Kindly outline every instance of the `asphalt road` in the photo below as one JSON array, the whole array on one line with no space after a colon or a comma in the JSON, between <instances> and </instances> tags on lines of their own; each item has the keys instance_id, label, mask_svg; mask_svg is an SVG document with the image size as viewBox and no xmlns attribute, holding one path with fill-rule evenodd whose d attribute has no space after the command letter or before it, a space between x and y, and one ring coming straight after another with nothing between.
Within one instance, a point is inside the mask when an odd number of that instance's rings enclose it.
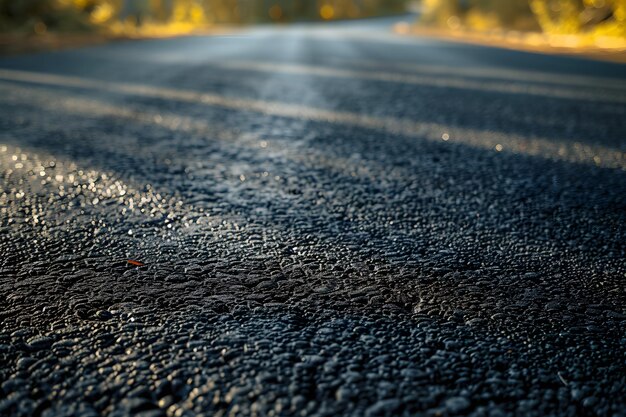
<instances>
[{"instance_id":1,"label":"asphalt road","mask_svg":"<svg viewBox=\"0 0 626 417\"><path fill-rule=\"evenodd\" d=\"M391 35L389 19L315 26L261 27L230 35L116 43L84 49L0 58L0 254L0 415L337 416L626 416L626 66Z\"/></svg>"}]
</instances>

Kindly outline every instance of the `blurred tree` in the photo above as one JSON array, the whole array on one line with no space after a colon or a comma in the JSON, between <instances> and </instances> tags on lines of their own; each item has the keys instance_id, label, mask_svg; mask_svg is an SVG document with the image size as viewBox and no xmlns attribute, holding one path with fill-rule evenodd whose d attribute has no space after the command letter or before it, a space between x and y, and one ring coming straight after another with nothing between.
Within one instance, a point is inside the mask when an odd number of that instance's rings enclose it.
<instances>
[{"instance_id":1,"label":"blurred tree","mask_svg":"<svg viewBox=\"0 0 626 417\"><path fill-rule=\"evenodd\" d=\"M579 0L530 0L531 9L536 17L539 24L544 31L550 33L561 33L572 34L579 33L581 28L579 17L584 7L583 3Z\"/></svg>"},{"instance_id":2,"label":"blurred tree","mask_svg":"<svg viewBox=\"0 0 626 417\"><path fill-rule=\"evenodd\" d=\"M120 18L124 21L129 21L134 23L138 26L141 26L144 21L151 16L151 5L149 0L123 0L121 13L120 14Z\"/></svg>"},{"instance_id":3,"label":"blurred tree","mask_svg":"<svg viewBox=\"0 0 626 417\"><path fill-rule=\"evenodd\" d=\"M626 36L626 0L468 0L423 0L424 10L422 21L455 29L463 26L476 29L508 28L522 30L542 30L546 33L559 34L575 34L586 33L619 36Z\"/></svg>"},{"instance_id":4,"label":"blurred tree","mask_svg":"<svg viewBox=\"0 0 626 417\"><path fill-rule=\"evenodd\" d=\"M81 31L88 30L90 26L87 17L77 8L65 1L57 0L0 0L0 30L9 30L17 28L27 30L31 30L37 33L44 32L49 28L66 30Z\"/></svg>"},{"instance_id":5,"label":"blurred tree","mask_svg":"<svg viewBox=\"0 0 626 417\"><path fill-rule=\"evenodd\" d=\"M626 37L626 0L531 0L531 8L543 30L549 33L574 34L591 30L596 30L603 33Z\"/></svg>"},{"instance_id":6,"label":"blurred tree","mask_svg":"<svg viewBox=\"0 0 626 417\"><path fill-rule=\"evenodd\" d=\"M138 25L148 22L164 23L181 22L192 25L201 25L213 23L229 23L278 22L302 20L322 20L354 18L402 12L409 0L0 0L0 30L8 30L21 27L32 28L36 26L45 28L75 30L79 28L102 27L118 22L130 23Z\"/></svg>"}]
</instances>

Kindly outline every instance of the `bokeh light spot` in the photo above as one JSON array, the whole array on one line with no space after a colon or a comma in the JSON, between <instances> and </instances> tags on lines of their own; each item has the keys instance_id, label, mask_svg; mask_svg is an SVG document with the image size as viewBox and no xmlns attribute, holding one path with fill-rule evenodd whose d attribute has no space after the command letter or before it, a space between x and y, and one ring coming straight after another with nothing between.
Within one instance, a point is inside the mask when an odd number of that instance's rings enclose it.
<instances>
[{"instance_id":1,"label":"bokeh light spot","mask_svg":"<svg viewBox=\"0 0 626 417\"><path fill-rule=\"evenodd\" d=\"M326 4L327 5L322 6L320 10L320 15L323 19L327 20L331 19L335 16L335 12L334 8L330 5Z\"/></svg>"}]
</instances>

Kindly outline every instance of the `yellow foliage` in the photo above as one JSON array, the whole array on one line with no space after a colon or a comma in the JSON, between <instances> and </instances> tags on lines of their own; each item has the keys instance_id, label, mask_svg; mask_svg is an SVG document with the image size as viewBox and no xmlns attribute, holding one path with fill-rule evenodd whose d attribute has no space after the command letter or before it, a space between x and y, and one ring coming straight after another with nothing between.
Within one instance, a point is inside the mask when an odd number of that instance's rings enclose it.
<instances>
[{"instance_id":1,"label":"yellow foliage","mask_svg":"<svg viewBox=\"0 0 626 417\"><path fill-rule=\"evenodd\" d=\"M327 20L332 19L335 15L335 11L332 5L328 4L324 4L320 9L320 15L323 19Z\"/></svg>"},{"instance_id":2,"label":"yellow foliage","mask_svg":"<svg viewBox=\"0 0 626 417\"><path fill-rule=\"evenodd\" d=\"M115 15L116 11L112 4L107 2L97 6L90 16L91 21L96 24L102 24L112 19Z\"/></svg>"},{"instance_id":3,"label":"yellow foliage","mask_svg":"<svg viewBox=\"0 0 626 417\"><path fill-rule=\"evenodd\" d=\"M84 9L89 3L89 1L87 0L73 0L72 2L74 6L78 8L79 9Z\"/></svg>"},{"instance_id":4,"label":"yellow foliage","mask_svg":"<svg viewBox=\"0 0 626 417\"><path fill-rule=\"evenodd\" d=\"M495 13L481 13L474 10L470 10L467 14L465 20L465 24L470 28L475 30L484 31L500 27L500 23L498 18Z\"/></svg>"},{"instance_id":5,"label":"yellow foliage","mask_svg":"<svg viewBox=\"0 0 626 417\"><path fill-rule=\"evenodd\" d=\"M279 20L283 17L283 13L282 9L279 5L275 4L269 10L269 15L272 20Z\"/></svg>"},{"instance_id":6,"label":"yellow foliage","mask_svg":"<svg viewBox=\"0 0 626 417\"><path fill-rule=\"evenodd\" d=\"M32 3L34 7L24 7L22 16L2 15L4 9L0 8L0 29L23 25L40 32L44 30L42 26L32 27L37 22L45 22L46 30L89 30L100 27L115 32L130 32L145 31L148 26L152 27L161 26L171 28L176 24L176 30L201 28L214 23L249 23L273 21L326 20L363 17L402 12L408 0L27 0L0 0L0 3L17 2Z\"/></svg>"},{"instance_id":7,"label":"yellow foliage","mask_svg":"<svg viewBox=\"0 0 626 417\"><path fill-rule=\"evenodd\" d=\"M573 42L566 35L582 35L593 38L595 36L617 36L626 38L626 0L463 0L423 0L424 12L423 21L453 28L464 27L482 31L499 28L528 31L540 29L544 33L550 35L560 35L558 42L567 44Z\"/></svg>"}]
</instances>

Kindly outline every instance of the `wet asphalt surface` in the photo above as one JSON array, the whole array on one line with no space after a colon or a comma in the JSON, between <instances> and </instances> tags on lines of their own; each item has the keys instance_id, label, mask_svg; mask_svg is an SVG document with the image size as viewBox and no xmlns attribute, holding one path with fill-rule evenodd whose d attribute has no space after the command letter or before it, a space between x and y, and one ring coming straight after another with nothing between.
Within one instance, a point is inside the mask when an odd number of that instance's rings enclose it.
<instances>
[{"instance_id":1,"label":"wet asphalt surface","mask_svg":"<svg viewBox=\"0 0 626 417\"><path fill-rule=\"evenodd\" d=\"M263 27L231 35L119 43L70 51L0 58L0 291L0 415L281 416L626 416L626 66L389 35L390 19L323 26Z\"/></svg>"}]
</instances>

